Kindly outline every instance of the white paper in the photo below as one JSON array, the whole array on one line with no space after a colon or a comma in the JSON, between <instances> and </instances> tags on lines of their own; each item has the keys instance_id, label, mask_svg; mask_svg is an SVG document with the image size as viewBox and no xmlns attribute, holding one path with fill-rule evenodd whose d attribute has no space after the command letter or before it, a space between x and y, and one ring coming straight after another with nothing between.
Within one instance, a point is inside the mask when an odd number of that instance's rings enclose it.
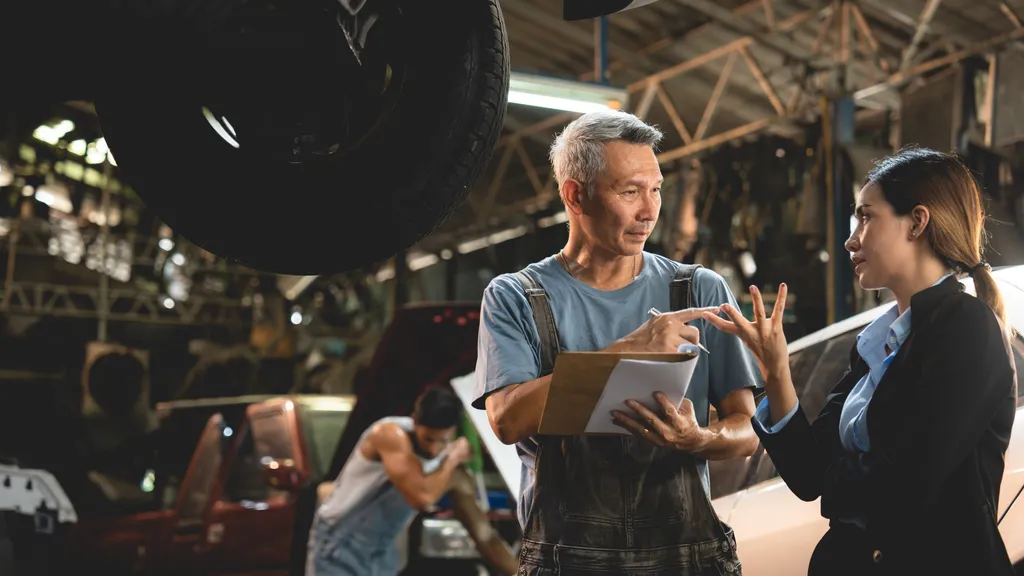
<instances>
[{"instance_id":1,"label":"white paper","mask_svg":"<svg viewBox=\"0 0 1024 576\"><path fill-rule=\"evenodd\" d=\"M624 359L619 361L610 374L603 392L592 413L585 429L585 433L599 433L630 434L627 430L613 423L611 411L616 409L632 416L633 412L624 402L632 398L656 414L663 414L663 409L652 396L656 392L663 392L676 407L682 403L699 359L699 356L690 360L681 362L661 362ZM685 345L680 347L680 352L690 351ZM693 350L697 350L696 346L689 345Z\"/></svg>"}]
</instances>

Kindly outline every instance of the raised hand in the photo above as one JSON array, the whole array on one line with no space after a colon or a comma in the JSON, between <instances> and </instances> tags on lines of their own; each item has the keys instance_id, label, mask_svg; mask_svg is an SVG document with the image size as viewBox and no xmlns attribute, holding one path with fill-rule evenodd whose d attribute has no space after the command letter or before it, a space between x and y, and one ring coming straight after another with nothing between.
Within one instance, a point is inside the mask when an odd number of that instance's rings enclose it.
<instances>
[{"instance_id":1,"label":"raised hand","mask_svg":"<svg viewBox=\"0 0 1024 576\"><path fill-rule=\"evenodd\" d=\"M472 453L469 441L465 437L460 437L453 441L448 450L448 457L460 463L464 463L471 459Z\"/></svg>"},{"instance_id":2,"label":"raised hand","mask_svg":"<svg viewBox=\"0 0 1024 576\"><path fill-rule=\"evenodd\" d=\"M783 328L783 316L788 289L786 285L781 283L771 317L766 316L763 300L759 291L754 285L749 288L753 303L753 321L747 321L738 310L727 304L721 306L721 310L730 320L724 319L713 313L705 312L702 318L721 331L739 337L750 350L758 361L762 372L762 376L767 381L769 373L781 374L788 370L788 357L787 344Z\"/></svg>"}]
</instances>

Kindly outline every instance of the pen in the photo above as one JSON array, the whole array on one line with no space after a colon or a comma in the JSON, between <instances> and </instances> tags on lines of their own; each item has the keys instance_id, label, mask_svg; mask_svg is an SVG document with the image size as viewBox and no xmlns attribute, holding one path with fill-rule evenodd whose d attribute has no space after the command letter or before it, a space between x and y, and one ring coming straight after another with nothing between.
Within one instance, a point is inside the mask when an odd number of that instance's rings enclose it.
<instances>
[{"instance_id":1,"label":"pen","mask_svg":"<svg viewBox=\"0 0 1024 576\"><path fill-rule=\"evenodd\" d=\"M648 312L649 318L653 318L661 314L661 312L655 308L651 308ZM698 342L696 345L699 349L703 351L710 356L710 351Z\"/></svg>"}]
</instances>

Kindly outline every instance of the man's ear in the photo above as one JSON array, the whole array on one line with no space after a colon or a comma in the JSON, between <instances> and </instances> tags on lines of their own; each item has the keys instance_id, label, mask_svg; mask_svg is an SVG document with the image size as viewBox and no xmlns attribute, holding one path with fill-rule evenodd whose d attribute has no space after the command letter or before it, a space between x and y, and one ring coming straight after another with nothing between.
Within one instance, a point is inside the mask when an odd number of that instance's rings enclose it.
<instances>
[{"instance_id":1,"label":"man's ear","mask_svg":"<svg viewBox=\"0 0 1024 576\"><path fill-rule=\"evenodd\" d=\"M567 211L578 216L582 214L582 207L581 203L585 194L583 186L577 181L572 179L568 179L563 182L560 192L560 194Z\"/></svg>"},{"instance_id":2,"label":"man's ear","mask_svg":"<svg viewBox=\"0 0 1024 576\"><path fill-rule=\"evenodd\" d=\"M911 212L912 230L912 234L916 237L922 236L930 222L930 213L927 207L918 204Z\"/></svg>"}]
</instances>

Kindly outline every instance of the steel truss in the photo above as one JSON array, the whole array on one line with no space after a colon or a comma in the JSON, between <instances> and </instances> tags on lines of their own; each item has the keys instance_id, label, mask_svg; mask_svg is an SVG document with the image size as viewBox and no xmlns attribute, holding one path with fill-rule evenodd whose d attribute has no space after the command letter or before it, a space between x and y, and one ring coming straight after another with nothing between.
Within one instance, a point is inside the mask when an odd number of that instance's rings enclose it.
<instances>
[{"instance_id":1,"label":"steel truss","mask_svg":"<svg viewBox=\"0 0 1024 576\"><path fill-rule=\"evenodd\" d=\"M184 302L175 302L170 309L164 305L165 298L131 289L111 288L107 291L107 309L103 309L99 287L75 286L65 286L42 283L28 283L14 282L2 301L8 313L15 314L105 319L112 321L124 321L188 325L206 324L239 326L251 324L251 308L231 299L195 296Z\"/></svg>"},{"instance_id":2,"label":"steel truss","mask_svg":"<svg viewBox=\"0 0 1024 576\"><path fill-rule=\"evenodd\" d=\"M913 39L895 68L882 56L878 33L871 28L857 3L837 0L818 10L805 10L777 22L770 8L770 0L754 0L733 9L728 17L712 3L701 0L683 0L684 4L714 16L714 20L680 37L659 40L639 52L645 56L663 50L687 37L721 26L737 31L751 28L738 17L758 9L765 9L770 28L768 32L751 33L648 76L629 85L634 113L643 118L648 114L655 100L663 107L683 142L681 146L658 155L660 163L668 164L798 118L817 108L819 103L805 94L803 86L796 83L785 88L790 90L785 103L780 96L781 88L774 86L749 51L756 44L785 54L796 49L779 39L814 17L818 19L817 37L810 54L811 59L829 56L836 65L862 67L871 85L855 88L854 98L860 101L887 90L900 87L920 75L1024 39L1024 27L965 47L942 57L927 59L927 53L916 59L922 28L926 28L934 15L939 0L929 0L923 9ZM507 214L531 213L544 208L558 198L553 175L547 163L537 164L530 158L523 145L523 140L541 138L578 117L577 113L561 113L531 125L521 126L501 139L494 157L499 161L491 179L469 196L469 204L476 218L475 226L437 235L456 239L485 230L498 211ZM708 134L708 129L738 59L743 60L775 113L720 133ZM721 59L725 61L698 125L691 131L683 122L663 83L684 73ZM508 169L514 159L522 164L534 193L527 199L511 203L499 203L500 191ZM611 61L607 70L616 70L629 63L626 59ZM825 40L832 40L830 54L826 53ZM853 59L855 50L859 50L864 60ZM593 72L587 72L581 79L593 79Z\"/></svg>"}]
</instances>

